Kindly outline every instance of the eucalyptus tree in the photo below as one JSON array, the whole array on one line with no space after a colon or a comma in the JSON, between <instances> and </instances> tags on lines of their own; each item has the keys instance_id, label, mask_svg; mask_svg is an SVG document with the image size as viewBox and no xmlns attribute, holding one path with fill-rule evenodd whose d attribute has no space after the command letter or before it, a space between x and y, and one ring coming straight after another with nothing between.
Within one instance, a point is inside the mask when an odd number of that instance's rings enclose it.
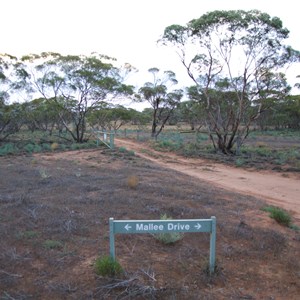
<instances>
[{"instance_id":1,"label":"eucalyptus tree","mask_svg":"<svg viewBox=\"0 0 300 300\"><path fill-rule=\"evenodd\" d=\"M43 131L48 132L51 136L55 127L57 128L61 128L61 124L59 114L62 113L61 108L55 101L50 101L44 98L38 98L28 102L22 103L26 127L32 131L32 132L37 129Z\"/></svg>"},{"instance_id":2,"label":"eucalyptus tree","mask_svg":"<svg viewBox=\"0 0 300 300\"><path fill-rule=\"evenodd\" d=\"M93 127L101 127L102 130L112 130L116 131L124 125L128 123L133 119L134 115L134 110L126 108L120 105L112 105L104 104L101 106L94 110L89 114L88 119L89 124Z\"/></svg>"},{"instance_id":3,"label":"eucalyptus tree","mask_svg":"<svg viewBox=\"0 0 300 300\"><path fill-rule=\"evenodd\" d=\"M286 127L295 129L299 130L300 128L300 95L292 95L288 96L287 101L285 101L283 111L285 112L287 125Z\"/></svg>"},{"instance_id":4,"label":"eucalyptus tree","mask_svg":"<svg viewBox=\"0 0 300 300\"><path fill-rule=\"evenodd\" d=\"M152 119L152 123L151 136L155 138L160 134L175 108L178 106L183 95L183 91L180 89L171 89L173 85L178 83L176 79L175 73L171 71L166 71L161 74L158 68L152 68L148 70L153 76L153 82L146 82L143 87L140 88L138 92L137 99L140 101L147 101L151 106L153 110Z\"/></svg>"},{"instance_id":5,"label":"eucalyptus tree","mask_svg":"<svg viewBox=\"0 0 300 300\"><path fill-rule=\"evenodd\" d=\"M9 104L9 99L13 90L13 79L11 75L13 72L16 57L12 56L8 54L3 54L5 55L0 55L0 142L5 140L9 136L19 131L23 123L22 112L21 106L17 103Z\"/></svg>"},{"instance_id":6,"label":"eucalyptus tree","mask_svg":"<svg viewBox=\"0 0 300 300\"><path fill-rule=\"evenodd\" d=\"M0 142L4 141L5 140L11 135L18 132L21 128L24 123L24 117L22 105L18 103L7 104L3 103L0 102Z\"/></svg>"},{"instance_id":7,"label":"eucalyptus tree","mask_svg":"<svg viewBox=\"0 0 300 300\"><path fill-rule=\"evenodd\" d=\"M9 73L9 71L13 62L14 59L15 58L7 54L3 54L5 55L0 55L0 103L4 104L8 99L9 97L9 91L11 88L11 83Z\"/></svg>"},{"instance_id":8,"label":"eucalyptus tree","mask_svg":"<svg viewBox=\"0 0 300 300\"><path fill-rule=\"evenodd\" d=\"M187 95L190 100L182 102L179 107L182 120L186 123L190 125L190 129L199 131L201 127L205 126L205 106L203 102L199 101L199 96L198 92L197 87L193 86L188 88L187 89Z\"/></svg>"},{"instance_id":9,"label":"eucalyptus tree","mask_svg":"<svg viewBox=\"0 0 300 300\"><path fill-rule=\"evenodd\" d=\"M127 109L130 115L130 124L133 125L137 125L137 128L140 129L144 129L147 124L149 124L152 118L151 119L152 113L152 108L151 111L150 116L144 113L144 111L139 111L132 108L129 108Z\"/></svg>"},{"instance_id":10,"label":"eucalyptus tree","mask_svg":"<svg viewBox=\"0 0 300 300\"><path fill-rule=\"evenodd\" d=\"M290 90L284 74L281 72L286 64L299 61L299 52L286 45L285 41L288 37L289 31L283 27L281 20L276 17L271 18L268 14L255 10L249 11L236 10L238 11L214 11L203 15L197 19L193 19L186 26L174 25L166 27L162 38L160 42L165 45L171 45L175 47L180 59L190 78L194 81L199 97L199 101L205 103L206 119L206 124L212 142L216 150L220 150L224 153L232 153L235 144L241 145L248 134L251 123L263 113L266 100L270 98L282 99ZM254 105L257 110L252 110Z\"/></svg>"},{"instance_id":11,"label":"eucalyptus tree","mask_svg":"<svg viewBox=\"0 0 300 300\"><path fill-rule=\"evenodd\" d=\"M6 71L8 68L8 64L6 61L6 57L1 56L0 59L0 141L5 139L8 135L7 131L9 123L11 121L8 115L7 108L5 103L9 96L7 89L7 87L8 79L6 75Z\"/></svg>"},{"instance_id":12,"label":"eucalyptus tree","mask_svg":"<svg viewBox=\"0 0 300 300\"><path fill-rule=\"evenodd\" d=\"M120 70L113 65L114 59L110 57L94 53L90 56L76 55L70 55L64 56L57 53L43 53L39 55L29 55L22 57L22 63L16 66L17 73L19 80L17 83L19 87L27 88L28 92L40 93L43 97L49 101L53 101L60 107L59 116L66 129L71 135L76 142L84 142L86 138L85 135L87 127L86 118L89 112L98 106L102 101L109 101L121 95L128 95L133 93L133 87L122 83L122 78L120 74ZM71 125L68 119L72 120Z\"/></svg>"}]
</instances>

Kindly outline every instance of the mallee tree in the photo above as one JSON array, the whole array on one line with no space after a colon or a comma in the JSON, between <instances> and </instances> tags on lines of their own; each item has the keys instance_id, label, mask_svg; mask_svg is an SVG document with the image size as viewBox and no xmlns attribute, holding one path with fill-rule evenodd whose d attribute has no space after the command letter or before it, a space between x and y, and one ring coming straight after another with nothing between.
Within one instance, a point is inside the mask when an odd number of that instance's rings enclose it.
<instances>
[{"instance_id":1,"label":"mallee tree","mask_svg":"<svg viewBox=\"0 0 300 300\"><path fill-rule=\"evenodd\" d=\"M147 101L151 105L152 109L152 120L151 137L156 139L163 129L165 125L170 118L172 113L178 106L183 95L183 91L180 89L172 89L172 86L178 83L176 79L175 73L171 71L166 71L162 72L157 68L152 68L148 70L153 76L153 82L147 82L140 88L136 97L136 101Z\"/></svg>"},{"instance_id":2,"label":"mallee tree","mask_svg":"<svg viewBox=\"0 0 300 300\"><path fill-rule=\"evenodd\" d=\"M21 89L25 89L29 92L39 93L45 100L55 102L59 108L58 111L60 120L76 142L81 143L85 141L85 137L87 117L90 111L99 107L101 103L111 100L121 95L129 95L133 93L133 87L128 85L123 84L123 80L120 69L114 66L114 59L110 57L94 53L90 56L78 55L70 55L64 56L57 53L43 53L39 55L29 55L22 57L21 62L16 63L17 88Z\"/></svg>"},{"instance_id":3,"label":"mallee tree","mask_svg":"<svg viewBox=\"0 0 300 300\"><path fill-rule=\"evenodd\" d=\"M256 10L248 11L236 10L238 11L214 11L206 14L197 19L191 20L186 26L172 25L167 27L160 42L166 45L171 45L175 47L180 59L188 74L195 84L190 94L193 100L202 103L205 108L205 122L215 149L227 154L234 152L234 146L239 147L247 136L252 122L262 114L268 99L284 99L290 90L282 70L285 65L299 61L299 52L286 45L285 41L288 37L289 31L283 27L281 20L276 17L272 18L267 14Z\"/></svg>"}]
</instances>

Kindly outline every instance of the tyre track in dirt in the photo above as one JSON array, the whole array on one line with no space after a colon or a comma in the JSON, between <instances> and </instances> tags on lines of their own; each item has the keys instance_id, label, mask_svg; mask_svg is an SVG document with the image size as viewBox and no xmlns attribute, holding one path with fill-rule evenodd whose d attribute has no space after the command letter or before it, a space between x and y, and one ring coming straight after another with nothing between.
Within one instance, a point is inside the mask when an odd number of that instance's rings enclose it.
<instances>
[{"instance_id":1,"label":"tyre track in dirt","mask_svg":"<svg viewBox=\"0 0 300 300\"><path fill-rule=\"evenodd\" d=\"M116 138L115 141L117 147L124 147L128 150L134 151L136 155L140 157L158 164L163 167L178 171L193 177L210 183L218 187L239 193L260 198L271 204L285 209L289 211L297 221L298 225L300 221L300 174L289 173L281 174L270 171L259 171L247 170L209 161L204 159L184 158L172 153L160 152L154 150L144 144L130 140Z\"/></svg>"}]
</instances>

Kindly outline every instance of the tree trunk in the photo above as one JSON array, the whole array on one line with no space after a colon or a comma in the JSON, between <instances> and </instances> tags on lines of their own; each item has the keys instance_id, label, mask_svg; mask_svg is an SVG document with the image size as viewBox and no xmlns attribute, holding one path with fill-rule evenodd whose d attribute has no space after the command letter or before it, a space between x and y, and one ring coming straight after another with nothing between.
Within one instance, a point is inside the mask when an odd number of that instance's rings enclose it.
<instances>
[{"instance_id":1,"label":"tree trunk","mask_svg":"<svg viewBox=\"0 0 300 300\"><path fill-rule=\"evenodd\" d=\"M154 109L153 114L152 128L151 132L151 136L152 138L156 137L157 119L156 121L157 117L157 110Z\"/></svg>"}]
</instances>

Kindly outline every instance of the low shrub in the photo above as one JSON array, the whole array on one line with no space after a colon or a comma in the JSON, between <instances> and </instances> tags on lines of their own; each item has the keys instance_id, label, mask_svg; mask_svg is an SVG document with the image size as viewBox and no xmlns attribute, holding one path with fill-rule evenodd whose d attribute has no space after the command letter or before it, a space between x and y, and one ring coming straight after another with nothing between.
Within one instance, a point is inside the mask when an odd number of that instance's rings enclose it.
<instances>
[{"instance_id":1,"label":"low shrub","mask_svg":"<svg viewBox=\"0 0 300 300\"><path fill-rule=\"evenodd\" d=\"M24 150L29 153L37 153L42 151L42 147L40 145L31 143L29 143L24 146Z\"/></svg>"},{"instance_id":2,"label":"low shrub","mask_svg":"<svg viewBox=\"0 0 300 300\"><path fill-rule=\"evenodd\" d=\"M155 238L158 240L162 243L167 245L169 244L173 244L178 241L182 239L183 237L183 233L177 232L174 232L170 233L163 233L155 234Z\"/></svg>"},{"instance_id":3,"label":"low shrub","mask_svg":"<svg viewBox=\"0 0 300 300\"><path fill-rule=\"evenodd\" d=\"M119 147L119 152L123 153L127 152L127 149L124 147Z\"/></svg>"},{"instance_id":4,"label":"low shrub","mask_svg":"<svg viewBox=\"0 0 300 300\"><path fill-rule=\"evenodd\" d=\"M176 149L176 145L172 141L168 140L161 140L163 141L159 141L154 145L154 149L159 150L161 150L172 151Z\"/></svg>"},{"instance_id":5,"label":"low shrub","mask_svg":"<svg viewBox=\"0 0 300 300\"><path fill-rule=\"evenodd\" d=\"M7 143L0 147L0 156L8 155L9 154L13 154L17 152L18 150L15 146L15 145L11 143Z\"/></svg>"},{"instance_id":6,"label":"low shrub","mask_svg":"<svg viewBox=\"0 0 300 300\"><path fill-rule=\"evenodd\" d=\"M235 161L235 165L238 167L240 167L244 165L246 163L244 159L242 158L237 158Z\"/></svg>"},{"instance_id":7,"label":"low shrub","mask_svg":"<svg viewBox=\"0 0 300 300\"><path fill-rule=\"evenodd\" d=\"M139 182L139 180L137 176L133 175L129 176L127 179L127 183L128 187L132 189L136 189Z\"/></svg>"},{"instance_id":8,"label":"low shrub","mask_svg":"<svg viewBox=\"0 0 300 300\"><path fill-rule=\"evenodd\" d=\"M183 233L179 232L169 232L171 233L166 232L164 233L154 234L153 236L159 241L164 244L173 244L178 241L182 239L184 235ZM171 220L173 219L169 217L165 214L161 216L161 220Z\"/></svg>"},{"instance_id":9,"label":"low shrub","mask_svg":"<svg viewBox=\"0 0 300 300\"><path fill-rule=\"evenodd\" d=\"M43 143L42 146L43 151L47 151L45 152L51 151L52 147L52 145L50 146L51 145L47 143Z\"/></svg>"},{"instance_id":10,"label":"low shrub","mask_svg":"<svg viewBox=\"0 0 300 300\"><path fill-rule=\"evenodd\" d=\"M44 248L49 250L50 249L59 249L63 248L63 246L62 242L55 240L46 240L43 244Z\"/></svg>"},{"instance_id":11,"label":"low shrub","mask_svg":"<svg viewBox=\"0 0 300 300\"><path fill-rule=\"evenodd\" d=\"M119 152L123 153L129 156L135 156L135 152L132 150L127 150L126 147L119 147Z\"/></svg>"},{"instance_id":12,"label":"low shrub","mask_svg":"<svg viewBox=\"0 0 300 300\"><path fill-rule=\"evenodd\" d=\"M262 210L270 213L269 216L280 224L285 226L290 227L292 226L292 220L290 215L284 210L280 208L272 206L266 206L268 207L264 207Z\"/></svg>"},{"instance_id":13,"label":"low shrub","mask_svg":"<svg viewBox=\"0 0 300 300\"><path fill-rule=\"evenodd\" d=\"M135 152L132 150L130 150L126 153L130 156L135 156Z\"/></svg>"},{"instance_id":14,"label":"low shrub","mask_svg":"<svg viewBox=\"0 0 300 300\"><path fill-rule=\"evenodd\" d=\"M49 175L46 169L44 168L40 168L39 171L39 173L42 179L46 179L51 177L50 173Z\"/></svg>"},{"instance_id":15,"label":"low shrub","mask_svg":"<svg viewBox=\"0 0 300 300\"><path fill-rule=\"evenodd\" d=\"M29 230L28 231L24 231L19 233L17 236L19 238L30 239L37 238L39 235L39 233L35 231Z\"/></svg>"},{"instance_id":16,"label":"low shrub","mask_svg":"<svg viewBox=\"0 0 300 300\"><path fill-rule=\"evenodd\" d=\"M59 144L55 142L51 144L51 150L53 151L59 148Z\"/></svg>"},{"instance_id":17,"label":"low shrub","mask_svg":"<svg viewBox=\"0 0 300 300\"><path fill-rule=\"evenodd\" d=\"M67 149L67 145L65 144L60 144L60 149L64 151Z\"/></svg>"},{"instance_id":18,"label":"low shrub","mask_svg":"<svg viewBox=\"0 0 300 300\"><path fill-rule=\"evenodd\" d=\"M76 143L73 143L70 147L71 150L79 150L80 148L80 144Z\"/></svg>"},{"instance_id":19,"label":"low shrub","mask_svg":"<svg viewBox=\"0 0 300 300\"><path fill-rule=\"evenodd\" d=\"M192 143L188 143L183 146L182 152L184 156L195 156L199 155L200 149L198 145L199 144Z\"/></svg>"},{"instance_id":20,"label":"low shrub","mask_svg":"<svg viewBox=\"0 0 300 300\"><path fill-rule=\"evenodd\" d=\"M123 273L123 270L120 264L115 260L109 256L105 256L103 257L97 258L95 262L95 271L97 275L105 276L109 277L113 277L122 273Z\"/></svg>"}]
</instances>

